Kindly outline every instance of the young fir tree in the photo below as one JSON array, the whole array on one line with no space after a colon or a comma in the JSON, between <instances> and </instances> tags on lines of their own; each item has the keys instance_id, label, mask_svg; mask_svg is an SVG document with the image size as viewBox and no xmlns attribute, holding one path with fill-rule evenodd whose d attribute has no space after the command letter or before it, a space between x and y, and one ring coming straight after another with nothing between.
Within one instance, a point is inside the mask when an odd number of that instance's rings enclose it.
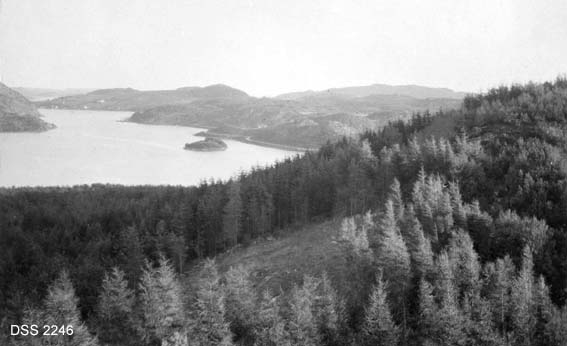
<instances>
[{"instance_id":1,"label":"young fir tree","mask_svg":"<svg viewBox=\"0 0 567 346\"><path fill-rule=\"evenodd\" d=\"M407 244L411 259L412 268L412 272L419 278L426 276L433 272L433 254L430 240L425 235L422 227L419 221L415 215L413 205L409 204L405 213L405 221L402 229L402 233Z\"/></svg>"},{"instance_id":2,"label":"young fir tree","mask_svg":"<svg viewBox=\"0 0 567 346\"><path fill-rule=\"evenodd\" d=\"M295 286L292 290L290 301L290 308L291 312L289 321L288 328L292 343L292 345L311 346L316 346L320 344L320 337L318 333L316 319L313 313L319 281L313 277L305 276L301 287Z\"/></svg>"},{"instance_id":3,"label":"young fir tree","mask_svg":"<svg viewBox=\"0 0 567 346\"><path fill-rule=\"evenodd\" d=\"M449 257L446 251L442 251L438 256L435 262L436 269L435 282L435 295L438 301L441 306L448 305L454 305L457 301L457 297L454 283L455 281L454 275Z\"/></svg>"},{"instance_id":4,"label":"young fir tree","mask_svg":"<svg viewBox=\"0 0 567 346\"><path fill-rule=\"evenodd\" d=\"M423 344L435 342L437 337L438 319L438 313L437 315L438 308L435 302L432 285L426 280L423 277L420 281L419 290L419 308L418 329L418 333Z\"/></svg>"},{"instance_id":5,"label":"young fir tree","mask_svg":"<svg viewBox=\"0 0 567 346\"><path fill-rule=\"evenodd\" d=\"M463 298L463 314L464 332L466 335L467 345L490 346L504 346L506 341L500 336L492 319L492 313L490 303L485 299L481 297L479 292L475 292L473 293L467 293Z\"/></svg>"},{"instance_id":6,"label":"young fir tree","mask_svg":"<svg viewBox=\"0 0 567 346\"><path fill-rule=\"evenodd\" d=\"M257 317L255 309L256 301L256 296L252 284L249 278L249 271L242 266L232 267L225 275L226 281L226 319L230 324L231 331L233 332L236 340L248 340L252 338L255 325L257 322Z\"/></svg>"},{"instance_id":7,"label":"young fir tree","mask_svg":"<svg viewBox=\"0 0 567 346\"><path fill-rule=\"evenodd\" d=\"M99 297L98 310L98 335L100 339L104 344L121 346L126 345L138 345L141 341L138 334L138 327L134 312L135 296L134 291L128 288L128 282L126 281L124 272L116 267L110 273L106 273L102 285L101 293Z\"/></svg>"},{"instance_id":8,"label":"young fir tree","mask_svg":"<svg viewBox=\"0 0 567 346\"><path fill-rule=\"evenodd\" d=\"M484 286L483 290L491 307L493 314L493 320L499 333L503 337L507 335L510 328L509 324L510 314L510 293L516 269L510 257L507 256L502 259L498 259L495 263L489 263L485 265L483 276L484 278Z\"/></svg>"},{"instance_id":9,"label":"young fir tree","mask_svg":"<svg viewBox=\"0 0 567 346\"><path fill-rule=\"evenodd\" d=\"M410 256L395 217L393 201L387 200L384 213L377 226L377 242L375 252L377 264L383 270L385 279L390 283L393 291L398 292L402 295L409 281L410 273Z\"/></svg>"},{"instance_id":10,"label":"young fir tree","mask_svg":"<svg viewBox=\"0 0 567 346\"><path fill-rule=\"evenodd\" d=\"M480 282L479 278L480 272L480 266L478 256L474 248L473 243L469 235L465 231L459 230L454 233L450 241L448 251L449 261L451 264L456 292L458 297L462 297L466 294L469 293L474 295L476 291L480 289Z\"/></svg>"},{"instance_id":11,"label":"young fir tree","mask_svg":"<svg viewBox=\"0 0 567 346\"><path fill-rule=\"evenodd\" d=\"M323 273L320 285L320 291L316 300L315 305L316 317L319 333L323 345L339 345L341 341L340 336L341 328L343 328L345 323L344 314L344 303L340 298L336 290L332 287L331 282L326 273Z\"/></svg>"},{"instance_id":12,"label":"young fir tree","mask_svg":"<svg viewBox=\"0 0 567 346\"><path fill-rule=\"evenodd\" d=\"M260 300L258 310L258 322L255 329L255 346L291 346L290 336L285 327L285 323L280 314L280 310L277 298L271 295L269 291L265 291Z\"/></svg>"},{"instance_id":13,"label":"young fir tree","mask_svg":"<svg viewBox=\"0 0 567 346\"><path fill-rule=\"evenodd\" d=\"M555 307L551 301L549 294L549 288L546 284L543 276L540 276L534 288L534 313L535 317L534 338L533 346L539 346L552 345L554 342L553 337L546 332L550 329L548 327L553 319L554 311Z\"/></svg>"},{"instance_id":14,"label":"young fir tree","mask_svg":"<svg viewBox=\"0 0 567 346\"><path fill-rule=\"evenodd\" d=\"M388 299L386 285L383 280L381 271L377 278L377 282L373 289L367 306L365 310L365 318L361 328L363 341L365 345L374 346L383 346L397 345L400 337L400 329L395 323L391 314Z\"/></svg>"},{"instance_id":15,"label":"young fir tree","mask_svg":"<svg viewBox=\"0 0 567 346\"><path fill-rule=\"evenodd\" d=\"M554 308L551 320L547 324L544 332L548 341L549 341L549 345L563 346L567 345L567 328L564 327L567 325L567 305L565 305L560 309Z\"/></svg>"},{"instance_id":16,"label":"young fir tree","mask_svg":"<svg viewBox=\"0 0 567 346\"><path fill-rule=\"evenodd\" d=\"M513 340L515 345L523 345L527 346L532 345L535 325L534 312L534 295L533 262L532 253L529 247L524 247L522 266L518 275L514 281L511 288L511 317L513 333Z\"/></svg>"},{"instance_id":17,"label":"young fir tree","mask_svg":"<svg viewBox=\"0 0 567 346\"><path fill-rule=\"evenodd\" d=\"M193 310L193 316L190 333L194 346L232 346L232 334L230 330L229 325L225 318L225 291L221 284L220 279L216 265L213 260L206 260L201 271L196 299Z\"/></svg>"},{"instance_id":18,"label":"young fir tree","mask_svg":"<svg viewBox=\"0 0 567 346\"><path fill-rule=\"evenodd\" d=\"M403 220L405 207L404 206L400 184L397 178L395 178L390 188L390 191L388 195L388 199L392 201L394 209L394 214L397 221L400 222Z\"/></svg>"},{"instance_id":19,"label":"young fir tree","mask_svg":"<svg viewBox=\"0 0 567 346\"><path fill-rule=\"evenodd\" d=\"M451 205L453 213L453 217L455 225L456 226L464 230L467 230L467 219L466 210L462 200L462 198L458 184L452 181L449 185L449 191L451 199Z\"/></svg>"},{"instance_id":20,"label":"young fir tree","mask_svg":"<svg viewBox=\"0 0 567 346\"><path fill-rule=\"evenodd\" d=\"M80 320L80 313L78 307L78 299L75 294L75 291L69 277L68 273L65 269L49 288L47 297L44 303L44 312L41 321L37 321L37 325L47 325L66 326L71 326L73 330L72 335L41 336L41 345L66 346L98 346L98 341L96 337L91 336L86 327Z\"/></svg>"},{"instance_id":21,"label":"young fir tree","mask_svg":"<svg viewBox=\"0 0 567 346\"><path fill-rule=\"evenodd\" d=\"M229 248L235 246L238 242L238 237L240 233L243 208L240 192L240 183L232 181L229 183L228 194L228 201L223 210L223 234L226 244Z\"/></svg>"},{"instance_id":22,"label":"young fir tree","mask_svg":"<svg viewBox=\"0 0 567 346\"><path fill-rule=\"evenodd\" d=\"M185 324L182 295L181 286L176 276L174 269L168 260L164 257L160 256L157 267L154 268L148 261L142 275L140 286L140 296L143 320L143 329L145 333L145 339L149 342L159 342L163 345L175 343L180 346L187 344L185 333Z\"/></svg>"},{"instance_id":23,"label":"young fir tree","mask_svg":"<svg viewBox=\"0 0 567 346\"><path fill-rule=\"evenodd\" d=\"M407 308L406 295L410 286L411 272L410 256L395 217L393 203L388 199L384 213L378 225L378 242L375 251L376 262L378 266L384 273L384 279L388 282L392 292L395 292L391 299L395 307L394 313L402 322L402 327L404 338L407 331L407 323L408 317Z\"/></svg>"},{"instance_id":24,"label":"young fir tree","mask_svg":"<svg viewBox=\"0 0 567 346\"><path fill-rule=\"evenodd\" d=\"M435 326L436 336L439 342L443 345L457 345L461 344L465 337L463 330L463 318L460 310L454 285L454 275L451 268L452 268L448 255L444 251L440 253L436 262L436 270L437 274L435 287L436 297L439 302L440 307L437 311L437 325Z\"/></svg>"}]
</instances>

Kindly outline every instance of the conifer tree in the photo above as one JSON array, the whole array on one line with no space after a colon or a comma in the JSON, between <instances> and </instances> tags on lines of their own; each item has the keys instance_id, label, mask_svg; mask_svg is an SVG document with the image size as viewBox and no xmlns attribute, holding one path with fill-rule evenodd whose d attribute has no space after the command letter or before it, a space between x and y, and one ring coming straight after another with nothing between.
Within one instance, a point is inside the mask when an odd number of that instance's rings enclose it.
<instances>
[{"instance_id":1,"label":"conifer tree","mask_svg":"<svg viewBox=\"0 0 567 346\"><path fill-rule=\"evenodd\" d=\"M400 222L403 220L404 212L405 207L404 206L401 189L400 184L397 178L395 178L390 188L390 191L388 195L388 199L392 201L394 210L394 214L397 221Z\"/></svg>"},{"instance_id":2,"label":"conifer tree","mask_svg":"<svg viewBox=\"0 0 567 346\"><path fill-rule=\"evenodd\" d=\"M229 248L235 246L238 242L238 238L241 228L241 220L243 209L240 191L240 183L232 181L229 183L228 194L228 201L224 208L223 215L223 236Z\"/></svg>"},{"instance_id":3,"label":"conifer tree","mask_svg":"<svg viewBox=\"0 0 567 346\"><path fill-rule=\"evenodd\" d=\"M135 319L135 313L134 309L135 299L134 291L128 288L128 284L125 278L125 273L116 267L110 273L106 273L102 285L102 290L99 298L98 309L99 330L98 334L101 341L106 344L111 345L135 345L140 343L137 321Z\"/></svg>"},{"instance_id":4,"label":"conifer tree","mask_svg":"<svg viewBox=\"0 0 567 346\"><path fill-rule=\"evenodd\" d=\"M232 267L225 275L226 281L226 319L230 324L231 330L234 334L236 339L248 339L252 338L254 327L257 322L255 313L256 297L249 276L249 271L241 265L236 267Z\"/></svg>"},{"instance_id":5,"label":"conifer tree","mask_svg":"<svg viewBox=\"0 0 567 346\"><path fill-rule=\"evenodd\" d=\"M531 345L533 340L533 334L535 325L534 312L534 297L533 262L531 249L528 247L524 247L522 266L518 275L511 288L511 297L513 337L515 345Z\"/></svg>"},{"instance_id":6,"label":"conifer tree","mask_svg":"<svg viewBox=\"0 0 567 346\"><path fill-rule=\"evenodd\" d=\"M414 212L413 205L409 204L405 213L405 221L402 230L410 254L412 266L412 271L416 276L420 278L433 272L433 255L430 240L425 235L422 227Z\"/></svg>"},{"instance_id":7,"label":"conifer tree","mask_svg":"<svg viewBox=\"0 0 567 346\"><path fill-rule=\"evenodd\" d=\"M374 226L371 213L367 212L363 217L348 217L342 220L340 236L341 240L347 243L354 253L359 256L367 252L369 249L368 230Z\"/></svg>"},{"instance_id":8,"label":"conifer tree","mask_svg":"<svg viewBox=\"0 0 567 346\"><path fill-rule=\"evenodd\" d=\"M447 253L448 252L442 251L438 256L435 262L436 267L435 294L437 299L441 306L456 304L457 300L456 292L454 284L454 274L452 270L452 266Z\"/></svg>"},{"instance_id":9,"label":"conifer tree","mask_svg":"<svg viewBox=\"0 0 567 346\"><path fill-rule=\"evenodd\" d=\"M504 346L504 341L495 328L495 325L492 319L492 314L490 304L488 301L481 297L479 292L465 294L463 301L463 308L464 330L467 340L467 345L492 346Z\"/></svg>"},{"instance_id":10,"label":"conifer tree","mask_svg":"<svg viewBox=\"0 0 567 346\"><path fill-rule=\"evenodd\" d=\"M314 305L316 298L316 291L319 285L319 281L313 277L305 276L302 287L295 286L292 290L290 301L291 314L288 326L289 333L292 341L292 345L309 346L316 346L320 344L320 337L318 333L316 319L313 313Z\"/></svg>"},{"instance_id":11,"label":"conifer tree","mask_svg":"<svg viewBox=\"0 0 567 346\"><path fill-rule=\"evenodd\" d=\"M86 326L81 321L78 306L78 299L75 294L75 291L70 279L67 271L63 270L60 275L49 288L47 297L44 304L45 309L41 321L35 322L39 325L44 325L71 326L73 330L72 335L42 336L41 341L42 345L67 346L98 346L98 340L89 333Z\"/></svg>"},{"instance_id":12,"label":"conifer tree","mask_svg":"<svg viewBox=\"0 0 567 346\"><path fill-rule=\"evenodd\" d=\"M553 338L547 333L548 327L553 319L554 311L555 307L551 301L549 294L549 288L546 284L543 276L540 276L534 288L534 312L535 316L534 339L533 343L538 346L551 345L554 343Z\"/></svg>"},{"instance_id":13,"label":"conifer tree","mask_svg":"<svg viewBox=\"0 0 567 346\"><path fill-rule=\"evenodd\" d=\"M551 320L547 324L544 332L548 341L549 341L549 345L557 345L563 346L567 345L567 328L564 327L567 325L567 305L565 305L560 309L554 308Z\"/></svg>"},{"instance_id":14,"label":"conifer tree","mask_svg":"<svg viewBox=\"0 0 567 346\"><path fill-rule=\"evenodd\" d=\"M315 307L318 329L322 344L327 345L339 345L339 335L341 330L344 326L345 321L344 316L344 303L340 298L336 290L332 287L331 282L326 273L323 273L320 285L320 292L316 300Z\"/></svg>"},{"instance_id":15,"label":"conifer tree","mask_svg":"<svg viewBox=\"0 0 567 346\"><path fill-rule=\"evenodd\" d=\"M423 342L433 342L436 337L436 328L438 328L438 313L437 315L438 308L435 302L433 292L433 288L429 282L423 278L420 280L419 291L419 313L418 324L419 334Z\"/></svg>"},{"instance_id":16,"label":"conifer tree","mask_svg":"<svg viewBox=\"0 0 567 346\"><path fill-rule=\"evenodd\" d=\"M454 285L454 276L447 252L443 251L439 255L436 264L436 269L437 275L435 288L437 299L441 307L437 311L437 325L435 328L437 335L438 342L443 345L459 345L465 337L463 330L463 318L459 306Z\"/></svg>"},{"instance_id":17,"label":"conifer tree","mask_svg":"<svg viewBox=\"0 0 567 346\"><path fill-rule=\"evenodd\" d=\"M161 255L158 261L158 266L154 268L148 261L143 272L140 287L141 297L140 295L143 319L143 329L145 333L145 339L150 342L158 341L162 344L171 344L175 340L181 339L181 345L186 344L187 340L183 341L185 333L185 324L181 286L169 261Z\"/></svg>"},{"instance_id":18,"label":"conifer tree","mask_svg":"<svg viewBox=\"0 0 567 346\"><path fill-rule=\"evenodd\" d=\"M477 253L474 249L473 243L469 235L465 231L459 230L453 235L450 241L448 253L450 263L451 263L455 286L458 296L461 297L467 292L473 294L480 288L480 283L479 279L480 271L480 266Z\"/></svg>"},{"instance_id":19,"label":"conifer tree","mask_svg":"<svg viewBox=\"0 0 567 346\"><path fill-rule=\"evenodd\" d=\"M485 265L483 277L485 277L484 290L493 312L493 321L495 321L496 328L501 336L506 336L509 330L510 302L510 293L516 269L510 257L507 256L502 259L498 259L495 263L489 263Z\"/></svg>"},{"instance_id":20,"label":"conifer tree","mask_svg":"<svg viewBox=\"0 0 567 346\"><path fill-rule=\"evenodd\" d=\"M403 321L402 326L405 337L407 330L407 306L405 297L410 286L411 273L410 270L410 256L395 217L393 203L389 199L386 203L386 209L378 225L378 243L375 252L376 261L378 268L382 270L384 274L384 278L389 284L391 288L391 292L396 292L391 298L396 308L394 312Z\"/></svg>"},{"instance_id":21,"label":"conifer tree","mask_svg":"<svg viewBox=\"0 0 567 346\"><path fill-rule=\"evenodd\" d=\"M451 201L451 206L453 213L453 217L455 225L456 226L464 230L468 229L467 228L467 221L466 210L463 203L462 198L458 184L452 181L449 185L449 190Z\"/></svg>"},{"instance_id":22,"label":"conifer tree","mask_svg":"<svg viewBox=\"0 0 567 346\"><path fill-rule=\"evenodd\" d=\"M365 310L365 318L361 328L364 342L365 345L379 346L384 345L384 346L397 345L400 337L400 332L399 328L395 323L391 314L387 294L386 284L384 283L381 271L377 278L377 282L373 289L367 306Z\"/></svg>"},{"instance_id":23,"label":"conifer tree","mask_svg":"<svg viewBox=\"0 0 567 346\"><path fill-rule=\"evenodd\" d=\"M201 271L199 281L196 299L193 310L193 318L191 322L191 326L190 335L195 346L232 346L232 334L230 331L229 324L225 318L225 291L221 284L220 279L216 265L213 260L206 260Z\"/></svg>"},{"instance_id":24,"label":"conifer tree","mask_svg":"<svg viewBox=\"0 0 567 346\"><path fill-rule=\"evenodd\" d=\"M388 200L385 205L385 210L379 222L377 232L377 241L375 253L378 266L382 269L385 274L385 278L396 292L401 292L408 282L410 273L410 256L395 217L393 201Z\"/></svg>"},{"instance_id":25,"label":"conifer tree","mask_svg":"<svg viewBox=\"0 0 567 346\"><path fill-rule=\"evenodd\" d=\"M280 310L277 299L269 291L265 291L261 297L258 309L258 324L256 324L255 335L255 346L291 346L290 337L285 327L285 323L280 314Z\"/></svg>"}]
</instances>

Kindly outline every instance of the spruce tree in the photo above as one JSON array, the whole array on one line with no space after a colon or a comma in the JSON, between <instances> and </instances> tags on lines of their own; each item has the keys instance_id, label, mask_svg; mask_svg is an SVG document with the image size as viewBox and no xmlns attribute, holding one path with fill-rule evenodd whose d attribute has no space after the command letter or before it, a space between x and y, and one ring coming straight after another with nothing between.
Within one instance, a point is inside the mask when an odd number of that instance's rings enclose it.
<instances>
[{"instance_id":1,"label":"spruce tree","mask_svg":"<svg viewBox=\"0 0 567 346\"><path fill-rule=\"evenodd\" d=\"M322 344L327 345L338 345L340 341L339 336L341 330L346 322L344 318L344 304L337 292L332 286L327 273L323 273L320 284L320 291L316 300L315 307L317 324Z\"/></svg>"},{"instance_id":2,"label":"spruce tree","mask_svg":"<svg viewBox=\"0 0 567 346\"><path fill-rule=\"evenodd\" d=\"M474 248L473 243L469 235L465 231L459 230L453 235L450 241L448 252L449 260L451 264L455 286L458 296L461 297L465 294L468 293L474 294L480 287L479 274L480 276L480 266L478 256Z\"/></svg>"},{"instance_id":3,"label":"spruce tree","mask_svg":"<svg viewBox=\"0 0 567 346\"><path fill-rule=\"evenodd\" d=\"M249 278L249 271L241 265L236 267L232 267L225 275L226 281L226 319L230 324L231 330L234 334L236 340L242 339L246 340L252 338L254 327L257 322L255 310L256 298L252 283Z\"/></svg>"},{"instance_id":4,"label":"spruce tree","mask_svg":"<svg viewBox=\"0 0 567 346\"><path fill-rule=\"evenodd\" d=\"M438 308L435 302L432 285L426 280L423 277L420 281L419 290L419 308L418 329L418 333L424 344L428 342L431 343L435 341L438 325L438 313L437 315Z\"/></svg>"},{"instance_id":5,"label":"spruce tree","mask_svg":"<svg viewBox=\"0 0 567 346\"><path fill-rule=\"evenodd\" d=\"M397 292L403 292L408 283L410 275L410 256L395 217L393 201L388 200L385 206L385 210L382 217L379 222L377 229L377 243L375 246L375 253L378 266L383 270L385 279L392 285L392 289Z\"/></svg>"},{"instance_id":6,"label":"spruce tree","mask_svg":"<svg viewBox=\"0 0 567 346\"><path fill-rule=\"evenodd\" d=\"M285 327L285 323L280 314L280 310L277 298L273 296L269 291L265 291L260 300L258 310L258 322L255 329L255 346L291 346L290 336Z\"/></svg>"},{"instance_id":7,"label":"spruce tree","mask_svg":"<svg viewBox=\"0 0 567 346\"><path fill-rule=\"evenodd\" d=\"M400 184L397 178L395 178L390 188L390 191L388 195L388 199L392 201L394 210L394 214L397 221L400 222L403 220L404 212L405 207L404 206Z\"/></svg>"},{"instance_id":8,"label":"spruce tree","mask_svg":"<svg viewBox=\"0 0 567 346\"><path fill-rule=\"evenodd\" d=\"M37 325L46 325L71 326L73 330L72 335L42 336L41 339L42 345L65 346L98 346L98 340L89 333L86 326L81 321L78 306L78 298L76 297L74 288L67 271L63 270L60 275L49 288L47 297L44 304L45 309L42 320Z\"/></svg>"},{"instance_id":9,"label":"spruce tree","mask_svg":"<svg viewBox=\"0 0 567 346\"><path fill-rule=\"evenodd\" d=\"M510 257L507 256L502 259L498 259L495 263L489 263L485 265L483 276L485 279L483 290L491 306L493 313L493 320L501 336L506 336L510 328L509 324L510 314L510 295L516 269Z\"/></svg>"},{"instance_id":10,"label":"spruce tree","mask_svg":"<svg viewBox=\"0 0 567 346\"><path fill-rule=\"evenodd\" d=\"M288 328L293 345L304 346L316 346L320 344L320 337L318 332L316 319L313 313L319 281L313 277L305 276L301 287L295 286L293 287L290 300L290 310L291 310Z\"/></svg>"},{"instance_id":11,"label":"spruce tree","mask_svg":"<svg viewBox=\"0 0 567 346\"><path fill-rule=\"evenodd\" d=\"M230 181L228 189L228 201L225 206L223 212L223 236L227 245L229 248L234 246L238 243L238 239L241 228L241 220L243 208L240 192L240 182Z\"/></svg>"},{"instance_id":12,"label":"spruce tree","mask_svg":"<svg viewBox=\"0 0 567 346\"><path fill-rule=\"evenodd\" d=\"M361 329L363 337L363 341L365 345L379 346L384 345L384 346L397 345L400 337L400 329L395 323L391 314L388 299L387 289L380 272L377 278L377 282L373 289L367 306L365 310L365 318Z\"/></svg>"},{"instance_id":13,"label":"spruce tree","mask_svg":"<svg viewBox=\"0 0 567 346\"><path fill-rule=\"evenodd\" d=\"M552 345L554 342L553 337L547 333L549 326L552 322L556 307L552 304L549 294L549 288L546 284L543 276L540 276L534 288L534 312L535 316L534 339L533 344L537 346Z\"/></svg>"},{"instance_id":14,"label":"spruce tree","mask_svg":"<svg viewBox=\"0 0 567 346\"><path fill-rule=\"evenodd\" d=\"M116 267L110 273L106 273L102 285L101 293L99 297L98 310L98 334L100 339L104 344L113 345L135 345L140 343L138 332L138 327L134 311L135 298L134 291L128 288L128 282L126 281L124 272Z\"/></svg>"},{"instance_id":15,"label":"spruce tree","mask_svg":"<svg viewBox=\"0 0 567 346\"><path fill-rule=\"evenodd\" d=\"M402 230L410 255L412 267L412 272L419 278L432 273L433 267L433 254L430 240L425 235L422 227L414 212L413 205L409 204L405 213L405 221Z\"/></svg>"},{"instance_id":16,"label":"spruce tree","mask_svg":"<svg viewBox=\"0 0 567 346\"><path fill-rule=\"evenodd\" d=\"M513 337L515 345L523 345L528 346L532 344L535 325L534 312L534 295L533 262L531 249L528 247L524 247L522 266L518 275L514 281L511 290L511 298Z\"/></svg>"},{"instance_id":17,"label":"spruce tree","mask_svg":"<svg viewBox=\"0 0 567 346\"><path fill-rule=\"evenodd\" d=\"M221 284L220 279L216 265L211 259L205 261L200 274L196 299L192 312L193 316L191 323L191 328L190 333L192 341L196 346L232 346L232 334L229 327L229 323L226 320L225 291Z\"/></svg>"},{"instance_id":18,"label":"spruce tree","mask_svg":"<svg viewBox=\"0 0 567 346\"><path fill-rule=\"evenodd\" d=\"M563 346L567 345L567 328L564 327L567 325L567 305L565 305L560 309L554 307L552 317L546 326L544 332L548 341L549 341L549 345Z\"/></svg>"},{"instance_id":19,"label":"spruce tree","mask_svg":"<svg viewBox=\"0 0 567 346\"><path fill-rule=\"evenodd\" d=\"M376 262L379 269L383 271L384 275L384 279L388 282L391 288L391 292L396 292L391 297L395 307L394 313L402 322L403 335L406 336L408 314L407 303L405 298L410 286L411 273L410 272L410 256L395 217L393 203L389 199L386 203L386 208L378 225L378 243L375 252Z\"/></svg>"},{"instance_id":20,"label":"spruce tree","mask_svg":"<svg viewBox=\"0 0 567 346\"><path fill-rule=\"evenodd\" d=\"M140 287L140 296L143 319L143 329L145 333L145 339L149 342L159 342L162 344L171 344L172 340L183 339L185 334L185 322L181 286L176 276L174 269L168 260L164 257L160 256L157 267L154 268L148 261L143 272Z\"/></svg>"},{"instance_id":21,"label":"spruce tree","mask_svg":"<svg viewBox=\"0 0 567 346\"><path fill-rule=\"evenodd\" d=\"M449 190L451 201L451 205L453 213L453 217L455 225L456 226L464 230L468 229L467 228L467 221L466 210L463 203L462 198L458 184L452 181L449 185Z\"/></svg>"},{"instance_id":22,"label":"spruce tree","mask_svg":"<svg viewBox=\"0 0 567 346\"><path fill-rule=\"evenodd\" d=\"M492 318L492 313L490 303L485 299L481 297L479 292L465 294L462 305L463 305L463 323L467 341L466 345L491 346L500 346L505 344L504 340L499 334Z\"/></svg>"}]
</instances>

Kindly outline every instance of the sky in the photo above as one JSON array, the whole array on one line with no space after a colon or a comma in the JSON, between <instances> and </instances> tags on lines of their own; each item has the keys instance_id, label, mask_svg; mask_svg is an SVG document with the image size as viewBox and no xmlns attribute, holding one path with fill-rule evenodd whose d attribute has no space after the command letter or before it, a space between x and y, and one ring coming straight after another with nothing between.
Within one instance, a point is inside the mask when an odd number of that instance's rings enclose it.
<instances>
[{"instance_id":1,"label":"sky","mask_svg":"<svg viewBox=\"0 0 567 346\"><path fill-rule=\"evenodd\" d=\"M458 91L479 92L493 86L520 82L550 80L567 73L567 1L559 0L304 0L0 0L0 70L3 82L11 86L54 88L100 88L131 87L139 89L166 89L222 83L241 89L255 96L270 96L285 92L377 83L392 84L413 84L451 88Z\"/></svg>"}]
</instances>

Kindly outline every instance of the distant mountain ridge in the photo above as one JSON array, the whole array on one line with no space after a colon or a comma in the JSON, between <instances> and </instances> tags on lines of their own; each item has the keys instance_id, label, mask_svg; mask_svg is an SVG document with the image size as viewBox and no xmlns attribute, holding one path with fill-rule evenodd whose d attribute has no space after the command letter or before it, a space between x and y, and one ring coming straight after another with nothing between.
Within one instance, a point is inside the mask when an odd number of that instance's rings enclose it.
<instances>
[{"instance_id":1,"label":"distant mountain ridge","mask_svg":"<svg viewBox=\"0 0 567 346\"><path fill-rule=\"evenodd\" d=\"M47 130L53 128L54 125L47 123L40 118L41 116L34 105L21 94L1 83L0 84L0 132L38 132Z\"/></svg>"},{"instance_id":2,"label":"distant mountain ridge","mask_svg":"<svg viewBox=\"0 0 567 346\"><path fill-rule=\"evenodd\" d=\"M185 87L172 90L157 90L145 91L128 88L102 89L92 91L86 94L67 96L37 103L38 106L48 108L81 109L125 111L137 111L157 106L189 103L200 99L223 98L238 98L249 97L246 93L237 89L221 84L216 84L204 87Z\"/></svg>"},{"instance_id":3,"label":"distant mountain ridge","mask_svg":"<svg viewBox=\"0 0 567 346\"><path fill-rule=\"evenodd\" d=\"M253 97L242 91L222 84L201 87L184 87L173 90L142 91L130 88L96 90L83 95L75 95L37 103L40 107L53 108L125 111L135 111L128 121L139 123L191 126L211 129L207 135L237 139L248 142L254 142L281 147L315 148L330 140L335 140L343 136L351 136L383 125L392 119L406 118L414 113L427 110L452 109L460 106L462 95L449 89L414 86L391 86L380 84L368 86L329 89L322 92L303 92L281 95L277 97Z\"/></svg>"},{"instance_id":4,"label":"distant mountain ridge","mask_svg":"<svg viewBox=\"0 0 567 346\"><path fill-rule=\"evenodd\" d=\"M41 88L19 87L14 87L13 89L21 94L29 100L35 102L62 97L74 95L83 94L93 91L95 89L85 89L75 88L57 89Z\"/></svg>"},{"instance_id":5,"label":"distant mountain ridge","mask_svg":"<svg viewBox=\"0 0 567 346\"><path fill-rule=\"evenodd\" d=\"M277 96L275 98L293 100L308 97L345 96L343 97L364 97L372 95L402 95L420 99L435 98L458 99L463 99L467 93L457 92L447 88L438 88L413 85L399 85L373 84L366 86L354 86L350 87L334 88L318 91L306 91L286 93Z\"/></svg>"}]
</instances>

